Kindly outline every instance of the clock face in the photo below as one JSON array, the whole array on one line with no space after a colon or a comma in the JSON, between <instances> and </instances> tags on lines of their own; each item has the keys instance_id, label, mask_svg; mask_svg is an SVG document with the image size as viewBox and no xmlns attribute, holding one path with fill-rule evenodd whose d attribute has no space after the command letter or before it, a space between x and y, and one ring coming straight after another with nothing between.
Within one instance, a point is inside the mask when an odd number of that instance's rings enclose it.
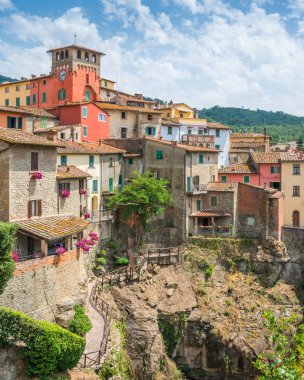
<instances>
[{"instance_id":1,"label":"clock face","mask_svg":"<svg viewBox=\"0 0 304 380\"><path fill-rule=\"evenodd\" d=\"M65 70L63 68L62 70L60 70L59 75L59 79L62 83L66 78L67 74Z\"/></svg>"}]
</instances>

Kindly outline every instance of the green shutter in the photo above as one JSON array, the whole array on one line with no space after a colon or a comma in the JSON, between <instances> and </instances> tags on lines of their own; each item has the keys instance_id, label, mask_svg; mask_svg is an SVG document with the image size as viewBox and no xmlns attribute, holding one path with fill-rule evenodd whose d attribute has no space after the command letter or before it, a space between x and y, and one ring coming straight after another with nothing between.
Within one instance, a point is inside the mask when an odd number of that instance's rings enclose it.
<instances>
[{"instance_id":1,"label":"green shutter","mask_svg":"<svg viewBox=\"0 0 304 380\"><path fill-rule=\"evenodd\" d=\"M244 183L249 184L250 182L250 176L244 176Z\"/></svg>"},{"instance_id":2,"label":"green shutter","mask_svg":"<svg viewBox=\"0 0 304 380\"><path fill-rule=\"evenodd\" d=\"M22 117L18 117L18 129L22 129Z\"/></svg>"},{"instance_id":3,"label":"green shutter","mask_svg":"<svg viewBox=\"0 0 304 380\"><path fill-rule=\"evenodd\" d=\"M199 154L199 163L203 163L204 161L203 154Z\"/></svg>"},{"instance_id":4,"label":"green shutter","mask_svg":"<svg viewBox=\"0 0 304 380\"><path fill-rule=\"evenodd\" d=\"M191 190L191 177L189 177L191 176L187 177L187 192L190 192Z\"/></svg>"},{"instance_id":5,"label":"green shutter","mask_svg":"<svg viewBox=\"0 0 304 380\"><path fill-rule=\"evenodd\" d=\"M83 118L87 118L87 107L83 106L85 107L82 107L82 116Z\"/></svg>"},{"instance_id":6,"label":"green shutter","mask_svg":"<svg viewBox=\"0 0 304 380\"><path fill-rule=\"evenodd\" d=\"M154 127L152 127L152 135L154 136L156 133L156 128Z\"/></svg>"},{"instance_id":7,"label":"green shutter","mask_svg":"<svg viewBox=\"0 0 304 380\"><path fill-rule=\"evenodd\" d=\"M42 103L46 103L46 92L43 92L42 95Z\"/></svg>"},{"instance_id":8,"label":"green shutter","mask_svg":"<svg viewBox=\"0 0 304 380\"><path fill-rule=\"evenodd\" d=\"M17 97L16 100L16 107L19 107L20 105L20 97Z\"/></svg>"},{"instance_id":9,"label":"green shutter","mask_svg":"<svg viewBox=\"0 0 304 380\"><path fill-rule=\"evenodd\" d=\"M26 96L26 105L29 106L30 106L30 96Z\"/></svg>"},{"instance_id":10,"label":"green shutter","mask_svg":"<svg viewBox=\"0 0 304 380\"><path fill-rule=\"evenodd\" d=\"M157 150L156 153L156 159L159 160L163 159L163 151L161 150Z\"/></svg>"},{"instance_id":11,"label":"green shutter","mask_svg":"<svg viewBox=\"0 0 304 380\"><path fill-rule=\"evenodd\" d=\"M85 98L86 100L90 100L90 98L91 94L89 90L85 91Z\"/></svg>"},{"instance_id":12,"label":"green shutter","mask_svg":"<svg viewBox=\"0 0 304 380\"><path fill-rule=\"evenodd\" d=\"M225 183L227 182L227 176L221 176L222 182Z\"/></svg>"},{"instance_id":13,"label":"green shutter","mask_svg":"<svg viewBox=\"0 0 304 380\"><path fill-rule=\"evenodd\" d=\"M94 167L94 157L95 156L91 155L89 157L89 167Z\"/></svg>"},{"instance_id":14,"label":"green shutter","mask_svg":"<svg viewBox=\"0 0 304 380\"><path fill-rule=\"evenodd\" d=\"M47 120L45 116L43 116L42 119L42 127L46 127L47 125Z\"/></svg>"},{"instance_id":15,"label":"green shutter","mask_svg":"<svg viewBox=\"0 0 304 380\"><path fill-rule=\"evenodd\" d=\"M123 182L123 178L121 174L120 176L119 174L118 185L122 186Z\"/></svg>"},{"instance_id":16,"label":"green shutter","mask_svg":"<svg viewBox=\"0 0 304 380\"><path fill-rule=\"evenodd\" d=\"M172 135L172 127L168 127L168 135Z\"/></svg>"},{"instance_id":17,"label":"green shutter","mask_svg":"<svg viewBox=\"0 0 304 380\"><path fill-rule=\"evenodd\" d=\"M9 105L9 99L5 99L5 106L8 107Z\"/></svg>"},{"instance_id":18,"label":"green shutter","mask_svg":"<svg viewBox=\"0 0 304 380\"><path fill-rule=\"evenodd\" d=\"M36 103L36 94L33 94L32 99L32 104L35 105Z\"/></svg>"},{"instance_id":19,"label":"green shutter","mask_svg":"<svg viewBox=\"0 0 304 380\"><path fill-rule=\"evenodd\" d=\"M61 164L62 166L66 166L67 164L67 156L65 155L61 155Z\"/></svg>"},{"instance_id":20,"label":"green shutter","mask_svg":"<svg viewBox=\"0 0 304 380\"><path fill-rule=\"evenodd\" d=\"M98 180L93 180L93 192L98 192Z\"/></svg>"},{"instance_id":21,"label":"green shutter","mask_svg":"<svg viewBox=\"0 0 304 380\"><path fill-rule=\"evenodd\" d=\"M109 178L109 192L113 192L113 178Z\"/></svg>"},{"instance_id":22,"label":"green shutter","mask_svg":"<svg viewBox=\"0 0 304 380\"><path fill-rule=\"evenodd\" d=\"M87 137L87 126L83 126L83 137Z\"/></svg>"},{"instance_id":23,"label":"green shutter","mask_svg":"<svg viewBox=\"0 0 304 380\"><path fill-rule=\"evenodd\" d=\"M216 132L216 137L219 137L220 135L220 130L217 129Z\"/></svg>"},{"instance_id":24,"label":"green shutter","mask_svg":"<svg viewBox=\"0 0 304 380\"><path fill-rule=\"evenodd\" d=\"M198 199L196 203L197 205L197 211L200 211L201 209L201 201L199 200Z\"/></svg>"},{"instance_id":25,"label":"green shutter","mask_svg":"<svg viewBox=\"0 0 304 380\"><path fill-rule=\"evenodd\" d=\"M9 116L7 116L7 128L11 128L11 117Z\"/></svg>"},{"instance_id":26,"label":"green shutter","mask_svg":"<svg viewBox=\"0 0 304 380\"><path fill-rule=\"evenodd\" d=\"M148 135L149 135L149 127L146 127L145 130L145 134Z\"/></svg>"}]
</instances>

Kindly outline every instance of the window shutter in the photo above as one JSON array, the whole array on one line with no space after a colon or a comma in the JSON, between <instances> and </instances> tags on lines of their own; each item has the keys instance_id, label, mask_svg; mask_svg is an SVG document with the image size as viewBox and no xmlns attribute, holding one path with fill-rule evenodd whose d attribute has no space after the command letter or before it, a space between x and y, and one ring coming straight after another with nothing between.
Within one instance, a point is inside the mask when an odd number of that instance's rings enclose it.
<instances>
[{"instance_id":1,"label":"window shutter","mask_svg":"<svg viewBox=\"0 0 304 380\"><path fill-rule=\"evenodd\" d=\"M18 129L22 129L22 117L19 117L18 120Z\"/></svg>"},{"instance_id":2,"label":"window shutter","mask_svg":"<svg viewBox=\"0 0 304 380\"><path fill-rule=\"evenodd\" d=\"M31 171L37 171L38 169L38 152L31 152Z\"/></svg>"},{"instance_id":3,"label":"window shutter","mask_svg":"<svg viewBox=\"0 0 304 380\"><path fill-rule=\"evenodd\" d=\"M32 207L32 203L30 200L28 203L28 218L30 219L32 216L32 208L31 205Z\"/></svg>"},{"instance_id":4,"label":"window shutter","mask_svg":"<svg viewBox=\"0 0 304 380\"><path fill-rule=\"evenodd\" d=\"M38 216L41 216L42 214L42 200L38 200L37 203L38 201Z\"/></svg>"},{"instance_id":5,"label":"window shutter","mask_svg":"<svg viewBox=\"0 0 304 380\"><path fill-rule=\"evenodd\" d=\"M59 193L61 194L63 190L63 184L61 183L59 183Z\"/></svg>"},{"instance_id":6,"label":"window shutter","mask_svg":"<svg viewBox=\"0 0 304 380\"><path fill-rule=\"evenodd\" d=\"M7 128L11 128L11 117L9 116L7 116Z\"/></svg>"},{"instance_id":7,"label":"window shutter","mask_svg":"<svg viewBox=\"0 0 304 380\"><path fill-rule=\"evenodd\" d=\"M84 206L80 205L80 217L82 217L83 213L83 207Z\"/></svg>"},{"instance_id":8,"label":"window shutter","mask_svg":"<svg viewBox=\"0 0 304 380\"><path fill-rule=\"evenodd\" d=\"M67 183L67 190L70 191L70 183Z\"/></svg>"}]
</instances>

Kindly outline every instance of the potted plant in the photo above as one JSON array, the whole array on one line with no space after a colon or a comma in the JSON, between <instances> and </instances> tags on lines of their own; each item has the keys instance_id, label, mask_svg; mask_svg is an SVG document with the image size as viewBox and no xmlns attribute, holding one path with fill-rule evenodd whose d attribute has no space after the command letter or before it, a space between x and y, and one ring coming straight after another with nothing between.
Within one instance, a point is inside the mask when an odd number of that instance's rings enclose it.
<instances>
[{"instance_id":1,"label":"potted plant","mask_svg":"<svg viewBox=\"0 0 304 380\"><path fill-rule=\"evenodd\" d=\"M68 190L64 190L61 192L61 196L64 198L69 198L70 196L70 191Z\"/></svg>"},{"instance_id":2,"label":"potted plant","mask_svg":"<svg viewBox=\"0 0 304 380\"><path fill-rule=\"evenodd\" d=\"M43 177L42 173L39 171L35 171L37 172L33 172L31 178L35 180L41 180Z\"/></svg>"}]
</instances>

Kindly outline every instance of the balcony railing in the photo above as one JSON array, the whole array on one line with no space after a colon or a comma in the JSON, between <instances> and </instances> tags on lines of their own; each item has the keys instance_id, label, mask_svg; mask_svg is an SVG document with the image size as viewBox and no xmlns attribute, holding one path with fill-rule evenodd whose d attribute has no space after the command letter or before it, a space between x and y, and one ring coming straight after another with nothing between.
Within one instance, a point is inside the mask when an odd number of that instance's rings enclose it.
<instances>
[{"instance_id":1,"label":"balcony railing","mask_svg":"<svg viewBox=\"0 0 304 380\"><path fill-rule=\"evenodd\" d=\"M204 236L230 236L232 232L231 227L232 226L218 225L214 225L212 226L198 226L198 234Z\"/></svg>"},{"instance_id":2,"label":"balcony railing","mask_svg":"<svg viewBox=\"0 0 304 380\"><path fill-rule=\"evenodd\" d=\"M207 193L207 185L205 184L201 184L203 185L192 185L187 187L187 193L198 194L203 193Z\"/></svg>"},{"instance_id":3,"label":"balcony railing","mask_svg":"<svg viewBox=\"0 0 304 380\"><path fill-rule=\"evenodd\" d=\"M90 214L90 217L87 219L91 222L95 222L104 221L108 220L113 219L113 215L111 210L106 210L102 209L98 211L89 210L86 212Z\"/></svg>"},{"instance_id":4,"label":"balcony railing","mask_svg":"<svg viewBox=\"0 0 304 380\"><path fill-rule=\"evenodd\" d=\"M205 147L208 143L210 148L214 148L215 140L215 136L211 135L190 135L186 134L182 136L182 142L191 145L202 145Z\"/></svg>"}]
</instances>

